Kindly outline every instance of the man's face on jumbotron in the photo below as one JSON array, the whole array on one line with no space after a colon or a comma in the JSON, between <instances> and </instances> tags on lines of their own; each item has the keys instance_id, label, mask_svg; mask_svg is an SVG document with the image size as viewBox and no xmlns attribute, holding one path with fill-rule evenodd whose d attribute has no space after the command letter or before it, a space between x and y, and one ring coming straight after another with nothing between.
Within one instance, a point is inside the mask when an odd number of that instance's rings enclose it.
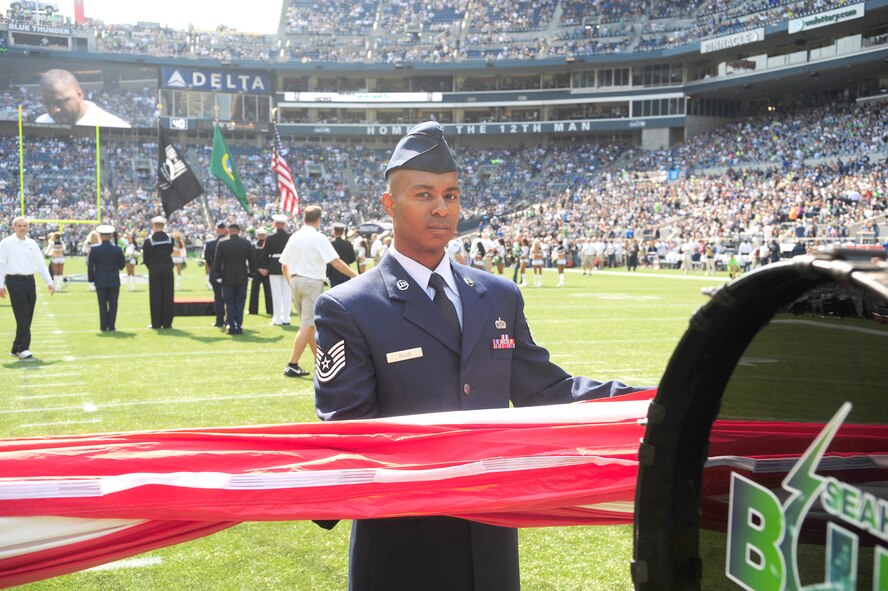
<instances>
[{"instance_id":1,"label":"man's face on jumbotron","mask_svg":"<svg viewBox=\"0 0 888 591\"><path fill-rule=\"evenodd\" d=\"M67 84L63 82L57 82L51 86L41 89L42 102L47 111L56 123L75 125L86 111L83 92L77 84Z\"/></svg>"}]
</instances>

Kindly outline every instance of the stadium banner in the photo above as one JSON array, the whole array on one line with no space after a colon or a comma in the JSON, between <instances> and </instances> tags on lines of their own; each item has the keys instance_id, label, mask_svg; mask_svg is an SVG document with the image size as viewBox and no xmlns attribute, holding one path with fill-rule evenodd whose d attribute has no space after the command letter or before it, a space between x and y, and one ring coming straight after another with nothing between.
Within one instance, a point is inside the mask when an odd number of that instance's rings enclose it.
<instances>
[{"instance_id":1,"label":"stadium banner","mask_svg":"<svg viewBox=\"0 0 888 591\"><path fill-rule=\"evenodd\" d=\"M709 39L705 39L700 42L700 53L703 54L736 47L765 40L765 30L762 26L758 28L753 29L730 35Z\"/></svg>"},{"instance_id":2,"label":"stadium banner","mask_svg":"<svg viewBox=\"0 0 888 591\"><path fill-rule=\"evenodd\" d=\"M804 17L788 20L788 33L790 34L831 25L863 17L865 13L865 3L858 3Z\"/></svg>"},{"instance_id":3,"label":"stadium banner","mask_svg":"<svg viewBox=\"0 0 888 591\"><path fill-rule=\"evenodd\" d=\"M160 72L160 87L166 89L191 90L212 92L239 93L268 95L272 94L272 81L270 73L261 71L239 69L235 70L229 70L202 68L170 67L161 67Z\"/></svg>"},{"instance_id":4,"label":"stadium banner","mask_svg":"<svg viewBox=\"0 0 888 591\"><path fill-rule=\"evenodd\" d=\"M328 92L283 92L284 101L298 103L375 103L426 102L442 102L443 93L439 92L359 92L350 93Z\"/></svg>"},{"instance_id":5,"label":"stadium banner","mask_svg":"<svg viewBox=\"0 0 888 591\"><path fill-rule=\"evenodd\" d=\"M47 35L63 36L68 37L72 35L72 28L64 26L45 25L17 22L11 22L8 26L9 31Z\"/></svg>"},{"instance_id":6,"label":"stadium banner","mask_svg":"<svg viewBox=\"0 0 888 591\"><path fill-rule=\"evenodd\" d=\"M442 124L446 136L482 136L557 133L570 133L637 129L682 127L686 124L684 115L674 117L654 117L642 119L631 118L615 119L598 119L555 121L532 123L516 123ZM414 124L369 125L329 124L279 124L281 134L303 136L332 136L399 137L409 132Z\"/></svg>"}]
</instances>

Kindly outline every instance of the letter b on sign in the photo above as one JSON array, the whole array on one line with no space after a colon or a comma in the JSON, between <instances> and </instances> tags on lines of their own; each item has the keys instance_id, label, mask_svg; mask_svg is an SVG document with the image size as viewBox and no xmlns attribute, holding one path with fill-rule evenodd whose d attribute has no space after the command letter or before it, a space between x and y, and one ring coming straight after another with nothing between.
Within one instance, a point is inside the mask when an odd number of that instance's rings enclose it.
<instances>
[{"instance_id":1,"label":"letter b on sign","mask_svg":"<svg viewBox=\"0 0 888 591\"><path fill-rule=\"evenodd\" d=\"M781 591L785 582L785 561L780 548L785 529L783 511L778 499L771 491L733 472L731 476L730 507L728 525L728 546L726 568L726 575L740 586L750 591Z\"/></svg>"}]
</instances>

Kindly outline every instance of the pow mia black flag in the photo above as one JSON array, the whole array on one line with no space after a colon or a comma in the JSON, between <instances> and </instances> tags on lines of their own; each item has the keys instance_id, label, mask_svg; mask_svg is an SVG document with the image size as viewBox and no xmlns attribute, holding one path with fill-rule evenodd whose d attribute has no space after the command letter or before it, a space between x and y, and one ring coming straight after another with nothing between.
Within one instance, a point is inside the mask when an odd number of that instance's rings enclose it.
<instances>
[{"instance_id":1,"label":"pow mia black flag","mask_svg":"<svg viewBox=\"0 0 888 591\"><path fill-rule=\"evenodd\" d=\"M171 214L202 194L204 191L199 181L187 164L179 155L176 149L166 138L163 128L159 128L158 155L158 189L165 215L168 219Z\"/></svg>"}]
</instances>

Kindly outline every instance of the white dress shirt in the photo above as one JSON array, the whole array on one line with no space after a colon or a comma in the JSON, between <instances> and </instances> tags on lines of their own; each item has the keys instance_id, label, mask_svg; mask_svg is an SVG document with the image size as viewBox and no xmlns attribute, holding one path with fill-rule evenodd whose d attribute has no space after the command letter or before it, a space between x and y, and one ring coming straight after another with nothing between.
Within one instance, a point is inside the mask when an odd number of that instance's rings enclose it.
<instances>
[{"instance_id":1,"label":"white dress shirt","mask_svg":"<svg viewBox=\"0 0 888 591\"><path fill-rule=\"evenodd\" d=\"M40 249L34 240L26 236L24 239L20 239L14 234L0 241L0 287L5 287L5 280L7 275L32 275L39 273L49 287L53 284L52 279L46 266L43 261L43 256Z\"/></svg>"},{"instance_id":2,"label":"white dress shirt","mask_svg":"<svg viewBox=\"0 0 888 591\"><path fill-rule=\"evenodd\" d=\"M457 284L450 265L450 259L442 250L442 259L433 271L423 265L397 251L394 242L387 251L387 256L394 256L397 261L417 284L425 290L430 299L434 300L435 291L433 287L429 286L429 280L433 272L444 278L445 286L444 292L454 305L461 327L463 326L463 310Z\"/></svg>"},{"instance_id":3,"label":"white dress shirt","mask_svg":"<svg viewBox=\"0 0 888 591\"><path fill-rule=\"evenodd\" d=\"M126 128L131 128L130 124L122 119L104 110L91 101L83 101L87 105L87 109L82 117L77 121L76 125L81 126L92 126ZM37 123L56 123L48 112L39 116L35 121Z\"/></svg>"}]
</instances>

